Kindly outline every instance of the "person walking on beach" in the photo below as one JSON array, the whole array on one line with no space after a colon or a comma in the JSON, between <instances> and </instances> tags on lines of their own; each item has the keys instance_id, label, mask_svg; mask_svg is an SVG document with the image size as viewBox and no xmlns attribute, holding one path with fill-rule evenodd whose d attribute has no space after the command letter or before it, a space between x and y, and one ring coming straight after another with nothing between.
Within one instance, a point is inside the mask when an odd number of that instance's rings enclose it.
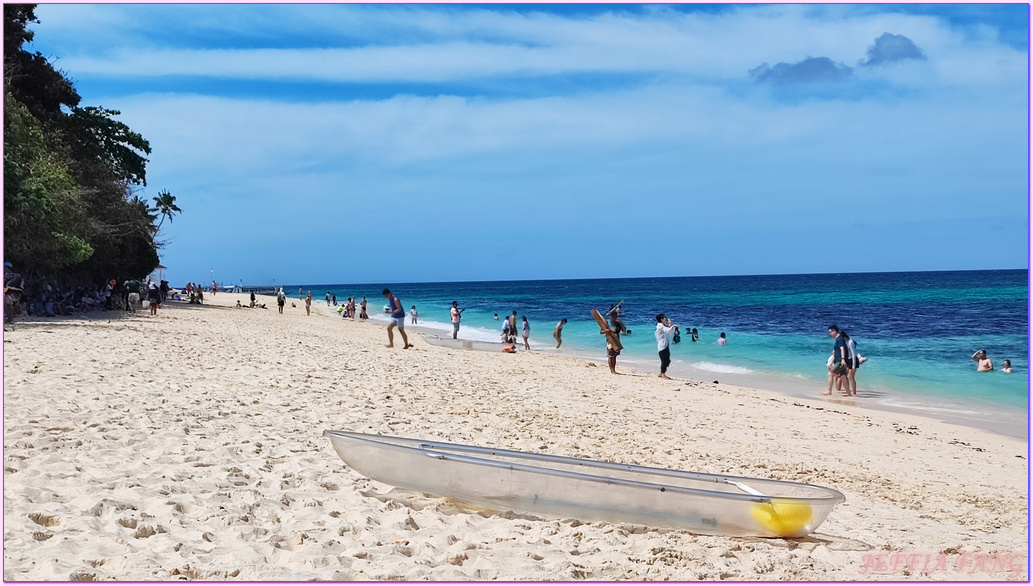
<instances>
[{"instance_id":1,"label":"person walking on beach","mask_svg":"<svg viewBox=\"0 0 1033 586\"><path fill-rule=\"evenodd\" d=\"M557 350L561 346L562 342L562 329L565 324L569 321L565 318L562 318L557 324L554 329L553 336L557 343L556 346Z\"/></svg>"},{"instance_id":2,"label":"person walking on beach","mask_svg":"<svg viewBox=\"0 0 1033 586\"><path fill-rule=\"evenodd\" d=\"M153 281L149 282L147 296L151 316L156 316L161 300L160 288Z\"/></svg>"},{"instance_id":3,"label":"person walking on beach","mask_svg":"<svg viewBox=\"0 0 1033 586\"><path fill-rule=\"evenodd\" d=\"M336 308L337 304L336 294L333 294L331 300L332 298L332 302L331 306Z\"/></svg>"},{"instance_id":4,"label":"person walking on beach","mask_svg":"<svg viewBox=\"0 0 1033 586\"><path fill-rule=\"evenodd\" d=\"M987 353L985 349L981 349L972 355L973 360L977 362L977 372L986 372L993 371L994 368L992 360L988 358Z\"/></svg>"},{"instance_id":5,"label":"person walking on beach","mask_svg":"<svg viewBox=\"0 0 1033 586\"><path fill-rule=\"evenodd\" d=\"M134 279L132 280L126 281L125 285L128 291L127 299L128 307L131 311L135 312L140 302L140 282ZM197 288L197 293L200 294L200 287Z\"/></svg>"},{"instance_id":6,"label":"person walking on beach","mask_svg":"<svg viewBox=\"0 0 1033 586\"><path fill-rule=\"evenodd\" d=\"M286 296L282 287L281 287L277 294L277 300L278 310L281 315L283 312L286 299Z\"/></svg>"},{"instance_id":7,"label":"person walking on beach","mask_svg":"<svg viewBox=\"0 0 1033 586\"><path fill-rule=\"evenodd\" d=\"M529 323L527 320L526 316L522 316L522 334L524 345L526 350L530 350L529 343L529 336L530 332Z\"/></svg>"},{"instance_id":8,"label":"person walking on beach","mask_svg":"<svg viewBox=\"0 0 1033 586\"><path fill-rule=\"evenodd\" d=\"M620 334L619 326L616 326L611 320L610 327L601 329L601 333L605 336L607 352L608 364L611 374L620 374L615 371L616 368L617 358L621 351L613 345L608 334L611 334L619 340Z\"/></svg>"},{"instance_id":9,"label":"person walking on beach","mask_svg":"<svg viewBox=\"0 0 1033 586\"><path fill-rule=\"evenodd\" d=\"M415 305L413 305L410 310L411 322L414 325L416 325L418 321L418 313Z\"/></svg>"},{"instance_id":10,"label":"person walking on beach","mask_svg":"<svg viewBox=\"0 0 1033 586\"><path fill-rule=\"evenodd\" d=\"M860 363L856 348L856 342L849 336L844 329L840 333L846 342L847 358L846 364L847 368L847 373L844 380L846 389L846 395L857 395L856 381L855 377L857 369Z\"/></svg>"},{"instance_id":11,"label":"person walking on beach","mask_svg":"<svg viewBox=\"0 0 1033 586\"><path fill-rule=\"evenodd\" d=\"M672 324L670 320L663 314L658 314L656 317L657 324L655 334L660 362L660 378L669 379L666 373L667 369L671 362L670 351L670 344L676 330L678 324Z\"/></svg>"},{"instance_id":12,"label":"person walking on beach","mask_svg":"<svg viewBox=\"0 0 1033 586\"><path fill-rule=\"evenodd\" d=\"M453 339L457 339L458 332L460 328L461 314L465 309L459 309L458 306L457 301L453 301L450 313L451 321L453 328Z\"/></svg>"},{"instance_id":13,"label":"person walking on beach","mask_svg":"<svg viewBox=\"0 0 1033 586\"><path fill-rule=\"evenodd\" d=\"M838 383L837 387L842 391L842 382L841 377L847 374L847 367L846 363L848 358L846 340L841 335L838 326L834 325L830 325L828 329L829 335L835 339L832 360L832 364L829 370L829 377L828 388L824 395L831 395L833 384Z\"/></svg>"},{"instance_id":14,"label":"person walking on beach","mask_svg":"<svg viewBox=\"0 0 1033 586\"><path fill-rule=\"evenodd\" d=\"M253 290L250 294L250 306L248 307L254 308L256 304L256 295L254 291Z\"/></svg>"},{"instance_id":15,"label":"person walking on beach","mask_svg":"<svg viewBox=\"0 0 1033 586\"><path fill-rule=\"evenodd\" d=\"M312 300L312 294L310 289L305 298L305 302L306 316L310 315L311 306Z\"/></svg>"},{"instance_id":16,"label":"person walking on beach","mask_svg":"<svg viewBox=\"0 0 1033 586\"><path fill-rule=\"evenodd\" d=\"M360 313L359 317L362 321L368 319L367 310L367 301L364 295L360 303Z\"/></svg>"},{"instance_id":17,"label":"person walking on beach","mask_svg":"<svg viewBox=\"0 0 1033 586\"><path fill-rule=\"evenodd\" d=\"M407 336L404 330L405 315L405 311L401 303L400 299L392 294L389 289L385 288L382 293L387 300L390 308L390 322L387 329L389 340L388 348L393 347L393 331L396 326L402 338L403 342L403 349L407 349L411 347L407 340Z\"/></svg>"},{"instance_id":18,"label":"person walking on beach","mask_svg":"<svg viewBox=\"0 0 1033 586\"><path fill-rule=\"evenodd\" d=\"M331 306L331 295L329 291L327 291L325 297L327 306Z\"/></svg>"}]
</instances>

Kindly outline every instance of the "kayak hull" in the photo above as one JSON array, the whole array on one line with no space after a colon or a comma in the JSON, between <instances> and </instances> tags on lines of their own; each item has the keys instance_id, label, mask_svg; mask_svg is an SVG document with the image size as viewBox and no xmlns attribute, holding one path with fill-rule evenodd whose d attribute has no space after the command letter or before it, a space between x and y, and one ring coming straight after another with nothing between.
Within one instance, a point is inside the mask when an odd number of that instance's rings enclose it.
<instances>
[{"instance_id":1,"label":"kayak hull","mask_svg":"<svg viewBox=\"0 0 1033 586\"><path fill-rule=\"evenodd\" d=\"M803 537L816 529L844 496L836 490L802 483L714 475L415 439L328 430L324 432L343 461L354 470L374 480L408 490L440 496L490 510L507 510L591 521L602 521L684 529L695 533L732 536Z\"/></svg>"}]
</instances>

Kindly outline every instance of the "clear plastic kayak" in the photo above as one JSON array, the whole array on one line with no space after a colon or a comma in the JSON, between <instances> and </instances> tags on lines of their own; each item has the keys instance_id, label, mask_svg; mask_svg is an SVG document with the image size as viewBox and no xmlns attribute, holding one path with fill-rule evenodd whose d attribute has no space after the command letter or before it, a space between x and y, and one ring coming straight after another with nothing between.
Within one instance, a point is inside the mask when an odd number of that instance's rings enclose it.
<instances>
[{"instance_id":1,"label":"clear plastic kayak","mask_svg":"<svg viewBox=\"0 0 1033 586\"><path fill-rule=\"evenodd\" d=\"M591 521L602 521L684 529L696 533L733 536L802 537L814 531L845 496L834 489L796 482L717 475L405 438L326 430L335 450L349 467L374 480L408 490L444 497L489 510L507 510Z\"/></svg>"}]
</instances>

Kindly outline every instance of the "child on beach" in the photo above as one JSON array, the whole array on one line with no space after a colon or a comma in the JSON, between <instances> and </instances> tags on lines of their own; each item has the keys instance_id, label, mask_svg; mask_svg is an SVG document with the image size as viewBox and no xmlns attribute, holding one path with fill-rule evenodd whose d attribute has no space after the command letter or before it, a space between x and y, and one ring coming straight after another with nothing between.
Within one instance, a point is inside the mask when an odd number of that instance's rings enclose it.
<instances>
[{"instance_id":1,"label":"child on beach","mask_svg":"<svg viewBox=\"0 0 1033 586\"><path fill-rule=\"evenodd\" d=\"M413 305L410 310L411 322L413 325L417 324L418 318L418 313L415 305Z\"/></svg>"}]
</instances>

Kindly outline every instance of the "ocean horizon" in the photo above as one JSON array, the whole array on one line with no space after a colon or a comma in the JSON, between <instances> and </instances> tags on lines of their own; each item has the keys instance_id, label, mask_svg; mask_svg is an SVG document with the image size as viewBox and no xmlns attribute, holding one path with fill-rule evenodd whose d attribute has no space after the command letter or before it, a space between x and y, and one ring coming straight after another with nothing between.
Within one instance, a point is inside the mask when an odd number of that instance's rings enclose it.
<instances>
[{"instance_id":1,"label":"ocean horizon","mask_svg":"<svg viewBox=\"0 0 1033 586\"><path fill-rule=\"evenodd\" d=\"M632 334L621 338L625 347L617 365L658 373L655 336L655 315L662 312L681 327L681 342L672 346L671 375L777 390L800 396L816 395L826 388L826 362L834 346L826 328L835 323L856 341L858 353L869 359L857 372L858 404L922 412L937 418L992 422L1004 418L1016 425L1028 420L1029 368L1028 269L999 270L595 279L358 284L282 285L290 297L300 288L312 291L314 303L323 303L327 291L343 304L349 297L367 297L370 319L386 323L380 291L386 287L398 295L407 311L415 304L421 330L450 337L449 309L454 299L464 309L460 340L499 343L502 318L514 312L529 319L531 348L605 362L605 345L589 310L604 312L622 300L622 318ZM995 365L995 372L977 373L971 354L985 348ZM565 317L562 349L554 350L553 327ZM1014 373L1002 372L1004 359L1010 359ZM715 345L721 332L726 334L728 345ZM690 329L699 331L699 342L691 342Z\"/></svg>"}]
</instances>

